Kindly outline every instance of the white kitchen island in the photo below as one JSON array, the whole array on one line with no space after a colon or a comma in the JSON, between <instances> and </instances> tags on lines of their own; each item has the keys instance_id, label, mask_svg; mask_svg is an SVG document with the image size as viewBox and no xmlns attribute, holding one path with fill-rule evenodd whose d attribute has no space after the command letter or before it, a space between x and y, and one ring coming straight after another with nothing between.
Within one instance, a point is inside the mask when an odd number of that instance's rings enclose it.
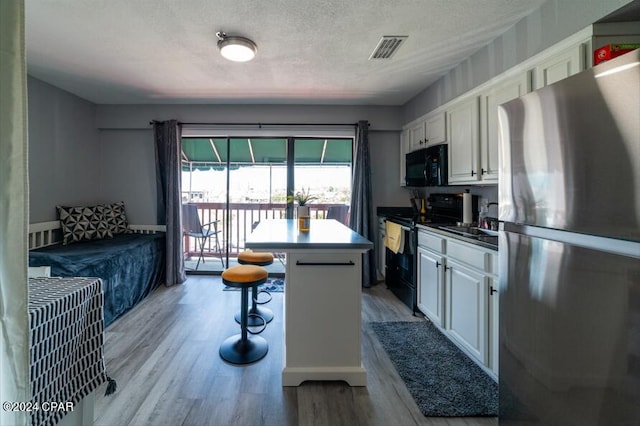
<instances>
[{"instance_id":1,"label":"white kitchen island","mask_svg":"<svg viewBox=\"0 0 640 426\"><path fill-rule=\"evenodd\" d=\"M352 386L366 386L366 372L361 361L361 306L362 254L373 248L373 243L335 220L311 220L310 232L299 232L296 220L270 220L261 222L246 242L246 247L257 251L286 252L286 264L283 312L284 352L282 386L297 386L307 380L343 380Z\"/></svg>"}]
</instances>

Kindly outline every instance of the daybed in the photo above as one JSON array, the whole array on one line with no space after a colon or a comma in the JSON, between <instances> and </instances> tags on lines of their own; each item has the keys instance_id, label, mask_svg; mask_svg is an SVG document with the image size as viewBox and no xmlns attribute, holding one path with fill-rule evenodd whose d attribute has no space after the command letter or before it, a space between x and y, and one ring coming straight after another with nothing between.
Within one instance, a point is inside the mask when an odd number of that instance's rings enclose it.
<instances>
[{"instance_id":1,"label":"daybed","mask_svg":"<svg viewBox=\"0 0 640 426\"><path fill-rule=\"evenodd\" d=\"M106 326L137 304L164 280L165 270L165 227L160 225L128 225L124 231L109 237L63 244L62 226L60 220L31 224L29 234L29 266L51 266L51 276L70 277L96 277L102 279L104 292L104 321Z\"/></svg>"}]
</instances>

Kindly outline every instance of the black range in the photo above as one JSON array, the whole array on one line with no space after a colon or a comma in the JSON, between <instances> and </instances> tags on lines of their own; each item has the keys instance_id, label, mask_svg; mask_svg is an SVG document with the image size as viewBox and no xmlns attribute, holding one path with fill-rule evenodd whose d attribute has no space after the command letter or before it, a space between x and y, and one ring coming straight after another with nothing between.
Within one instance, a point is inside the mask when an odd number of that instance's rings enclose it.
<instances>
[{"instance_id":1,"label":"black range","mask_svg":"<svg viewBox=\"0 0 640 426\"><path fill-rule=\"evenodd\" d=\"M423 220L413 209L391 209L387 211L378 210L378 214L386 216L386 220L402 226L403 238L402 246L397 252L385 247L385 282L388 288L415 313L417 312L417 258L416 254L417 248L417 225L423 225L435 228L446 226L454 226L462 220L462 194L432 194L428 199L430 208ZM477 212L477 197L473 197L474 212Z\"/></svg>"}]
</instances>

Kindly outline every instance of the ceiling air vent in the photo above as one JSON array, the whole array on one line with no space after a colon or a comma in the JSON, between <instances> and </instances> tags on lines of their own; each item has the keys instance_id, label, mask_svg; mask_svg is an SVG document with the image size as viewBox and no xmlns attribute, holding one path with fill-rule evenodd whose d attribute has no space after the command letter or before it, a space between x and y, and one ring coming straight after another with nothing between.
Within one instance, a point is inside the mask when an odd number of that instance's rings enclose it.
<instances>
[{"instance_id":1,"label":"ceiling air vent","mask_svg":"<svg viewBox=\"0 0 640 426\"><path fill-rule=\"evenodd\" d=\"M389 59L396 53L399 48L406 40L409 36L382 36L376 47L370 56L368 60L375 59Z\"/></svg>"}]
</instances>

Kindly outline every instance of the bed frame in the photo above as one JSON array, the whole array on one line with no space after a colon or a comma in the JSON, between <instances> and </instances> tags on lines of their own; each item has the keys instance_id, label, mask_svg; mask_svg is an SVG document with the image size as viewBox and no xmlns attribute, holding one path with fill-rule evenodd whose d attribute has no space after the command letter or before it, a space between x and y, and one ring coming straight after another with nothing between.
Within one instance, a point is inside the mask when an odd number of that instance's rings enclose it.
<instances>
[{"instance_id":1,"label":"bed frame","mask_svg":"<svg viewBox=\"0 0 640 426\"><path fill-rule=\"evenodd\" d=\"M29 250L31 250L62 243L62 234L60 221L56 220L57 221L51 221L29 224L28 243ZM128 227L130 232L134 233L149 234L154 234L160 232L166 232L166 225L129 225Z\"/></svg>"}]
</instances>

